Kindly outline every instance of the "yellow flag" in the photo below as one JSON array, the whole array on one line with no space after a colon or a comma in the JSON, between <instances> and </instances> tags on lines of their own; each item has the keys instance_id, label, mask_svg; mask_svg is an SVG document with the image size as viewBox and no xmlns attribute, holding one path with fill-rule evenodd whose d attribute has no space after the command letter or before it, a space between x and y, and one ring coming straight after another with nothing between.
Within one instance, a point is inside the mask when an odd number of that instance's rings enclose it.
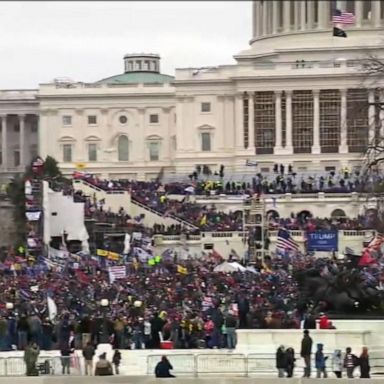
<instances>
[{"instance_id":1,"label":"yellow flag","mask_svg":"<svg viewBox=\"0 0 384 384\"><path fill-rule=\"evenodd\" d=\"M207 221L207 216L205 215L201 218L200 223L200 225L206 225Z\"/></svg>"},{"instance_id":2,"label":"yellow flag","mask_svg":"<svg viewBox=\"0 0 384 384\"><path fill-rule=\"evenodd\" d=\"M108 256L108 251L100 249L97 249L97 256L106 257Z\"/></svg>"},{"instance_id":3,"label":"yellow flag","mask_svg":"<svg viewBox=\"0 0 384 384\"><path fill-rule=\"evenodd\" d=\"M107 260L118 261L120 257L118 253L112 252L108 252L107 258L109 259Z\"/></svg>"},{"instance_id":4,"label":"yellow flag","mask_svg":"<svg viewBox=\"0 0 384 384\"><path fill-rule=\"evenodd\" d=\"M181 274L186 274L184 275L188 274L188 272L187 268L180 266L182 265L177 265L177 272Z\"/></svg>"}]
</instances>

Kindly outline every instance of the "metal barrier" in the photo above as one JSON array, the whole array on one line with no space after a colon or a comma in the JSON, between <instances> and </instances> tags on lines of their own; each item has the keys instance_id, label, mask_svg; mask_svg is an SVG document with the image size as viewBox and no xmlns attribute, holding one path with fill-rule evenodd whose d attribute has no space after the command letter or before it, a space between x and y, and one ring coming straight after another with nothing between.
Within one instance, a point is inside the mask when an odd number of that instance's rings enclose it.
<instances>
[{"instance_id":1,"label":"metal barrier","mask_svg":"<svg viewBox=\"0 0 384 384\"><path fill-rule=\"evenodd\" d=\"M63 375L63 363L62 357L58 356L39 356L37 361L36 368L40 376L41 375ZM8 357L6 358L0 358L0 376L26 376L26 365L23 357ZM69 370L70 374L75 375L82 375L82 369L80 363L80 358L77 356L70 356L69 359Z\"/></svg>"},{"instance_id":2,"label":"metal barrier","mask_svg":"<svg viewBox=\"0 0 384 384\"><path fill-rule=\"evenodd\" d=\"M198 376L202 375L219 374L238 376L245 376L245 377L263 374L272 375L277 375L275 354L268 353L264 354L259 353L255 354L223 353L217 353L213 352L210 354L205 353L187 354L169 354L168 358L174 369L172 371L175 375ZM384 372L384 353L382 357L370 357L371 374L382 375ZM156 365L161 359L162 355L147 355L147 374L153 375ZM294 376L302 376L304 369L304 363L303 359L297 356L295 364ZM329 373L332 371L332 354L326 353L328 357L327 369ZM312 371L316 372L314 364L314 356L311 360L312 366ZM356 373L359 371L357 367Z\"/></svg>"}]
</instances>

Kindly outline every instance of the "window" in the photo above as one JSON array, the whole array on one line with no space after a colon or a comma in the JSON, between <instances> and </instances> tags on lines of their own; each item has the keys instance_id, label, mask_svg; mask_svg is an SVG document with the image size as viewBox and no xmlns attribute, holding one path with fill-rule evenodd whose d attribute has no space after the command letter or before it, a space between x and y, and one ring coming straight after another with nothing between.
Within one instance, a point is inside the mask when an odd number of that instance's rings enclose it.
<instances>
[{"instance_id":1,"label":"window","mask_svg":"<svg viewBox=\"0 0 384 384\"><path fill-rule=\"evenodd\" d=\"M293 91L292 98L292 137L294 149L294 153L311 153L311 148L313 144L313 98L312 91L302 90L304 91Z\"/></svg>"},{"instance_id":2,"label":"window","mask_svg":"<svg viewBox=\"0 0 384 384\"><path fill-rule=\"evenodd\" d=\"M129 159L129 141L127 136L123 135L121 135L118 140L118 161L128 161Z\"/></svg>"},{"instance_id":3,"label":"window","mask_svg":"<svg viewBox=\"0 0 384 384\"><path fill-rule=\"evenodd\" d=\"M89 144L88 145L88 160L91 161L97 161L97 144L95 143L91 143Z\"/></svg>"},{"instance_id":4,"label":"window","mask_svg":"<svg viewBox=\"0 0 384 384\"><path fill-rule=\"evenodd\" d=\"M38 125L37 122L33 122L31 125L31 131L32 133L36 133L38 129Z\"/></svg>"},{"instance_id":5,"label":"window","mask_svg":"<svg viewBox=\"0 0 384 384\"><path fill-rule=\"evenodd\" d=\"M63 117L62 115L62 122L64 126L68 126L72 125L72 116L68 115L64 115Z\"/></svg>"},{"instance_id":6,"label":"window","mask_svg":"<svg viewBox=\"0 0 384 384\"><path fill-rule=\"evenodd\" d=\"M159 159L159 146L160 148L159 142L150 142L149 145L149 157L150 161L158 161Z\"/></svg>"},{"instance_id":7,"label":"window","mask_svg":"<svg viewBox=\"0 0 384 384\"><path fill-rule=\"evenodd\" d=\"M125 115L121 115L120 117L119 115L119 120L120 124L126 124L128 120L126 116Z\"/></svg>"},{"instance_id":8,"label":"window","mask_svg":"<svg viewBox=\"0 0 384 384\"><path fill-rule=\"evenodd\" d=\"M150 122L151 124L155 124L159 123L159 115L157 114L150 114Z\"/></svg>"},{"instance_id":9,"label":"window","mask_svg":"<svg viewBox=\"0 0 384 384\"><path fill-rule=\"evenodd\" d=\"M63 147L63 162L72 162L72 144L64 144Z\"/></svg>"},{"instance_id":10,"label":"window","mask_svg":"<svg viewBox=\"0 0 384 384\"><path fill-rule=\"evenodd\" d=\"M209 102L202 102L201 105L201 112L206 112L204 113L211 112L211 103Z\"/></svg>"},{"instance_id":11,"label":"window","mask_svg":"<svg viewBox=\"0 0 384 384\"><path fill-rule=\"evenodd\" d=\"M249 144L249 128L248 124L249 118L249 98L247 93L244 93L243 98L243 132L244 148L248 148Z\"/></svg>"},{"instance_id":12,"label":"window","mask_svg":"<svg viewBox=\"0 0 384 384\"><path fill-rule=\"evenodd\" d=\"M88 125L96 125L97 123L97 116L93 115L89 115L91 116L88 116Z\"/></svg>"},{"instance_id":13,"label":"window","mask_svg":"<svg viewBox=\"0 0 384 384\"><path fill-rule=\"evenodd\" d=\"M14 132L19 132L20 131L20 127L19 123L16 123L13 128L14 128Z\"/></svg>"},{"instance_id":14,"label":"window","mask_svg":"<svg viewBox=\"0 0 384 384\"><path fill-rule=\"evenodd\" d=\"M341 98L339 90L321 90L319 98L320 107L320 137L321 153L337 153L340 142L340 128L341 120L340 122L341 110Z\"/></svg>"},{"instance_id":15,"label":"window","mask_svg":"<svg viewBox=\"0 0 384 384\"><path fill-rule=\"evenodd\" d=\"M37 145L34 144L30 146L30 157L31 159L35 159L38 155Z\"/></svg>"},{"instance_id":16,"label":"window","mask_svg":"<svg viewBox=\"0 0 384 384\"><path fill-rule=\"evenodd\" d=\"M20 166L20 152L19 150L15 150L13 154L14 156L14 166L16 167Z\"/></svg>"},{"instance_id":17,"label":"window","mask_svg":"<svg viewBox=\"0 0 384 384\"><path fill-rule=\"evenodd\" d=\"M274 92L266 91L268 92L255 92L254 101L254 125L249 128L255 130L255 139L256 153L261 154L272 154L275 142L275 97Z\"/></svg>"},{"instance_id":18,"label":"window","mask_svg":"<svg viewBox=\"0 0 384 384\"><path fill-rule=\"evenodd\" d=\"M208 132L204 132L202 133L201 134L201 138L202 142L201 143L202 151L211 151L211 134Z\"/></svg>"}]
</instances>

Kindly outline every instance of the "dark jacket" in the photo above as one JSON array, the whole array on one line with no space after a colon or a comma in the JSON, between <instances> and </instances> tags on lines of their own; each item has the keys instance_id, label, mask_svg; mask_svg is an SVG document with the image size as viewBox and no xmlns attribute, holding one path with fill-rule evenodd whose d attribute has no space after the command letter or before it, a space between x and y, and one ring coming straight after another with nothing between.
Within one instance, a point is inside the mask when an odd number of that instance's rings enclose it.
<instances>
[{"instance_id":1,"label":"dark jacket","mask_svg":"<svg viewBox=\"0 0 384 384\"><path fill-rule=\"evenodd\" d=\"M170 372L173 368L169 361L161 361L156 365L155 370L155 376L158 378L174 377Z\"/></svg>"},{"instance_id":2,"label":"dark jacket","mask_svg":"<svg viewBox=\"0 0 384 384\"><path fill-rule=\"evenodd\" d=\"M87 345L83 350L82 354L85 359L85 360L89 361L93 360L93 358L95 354L95 348L91 345Z\"/></svg>"},{"instance_id":3,"label":"dark jacket","mask_svg":"<svg viewBox=\"0 0 384 384\"><path fill-rule=\"evenodd\" d=\"M315 356L315 365L316 369L325 369L327 357L325 357L323 352L323 348L322 344L318 344L317 349Z\"/></svg>"},{"instance_id":4,"label":"dark jacket","mask_svg":"<svg viewBox=\"0 0 384 384\"><path fill-rule=\"evenodd\" d=\"M287 361L286 354L285 350L279 347L277 350L276 355L276 368L279 369L286 369L287 367Z\"/></svg>"},{"instance_id":5,"label":"dark jacket","mask_svg":"<svg viewBox=\"0 0 384 384\"><path fill-rule=\"evenodd\" d=\"M301 350L300 354L302 357L306 356L310 356L312 352L312 346L313 342L310 336L308 335L304 335L304 336L301 343Z\"/></svg>"},{"instance_id":6,"label":"dark jacket","mask_svg":"<svg viewBox=\"0 0 384 384\"><path fill-rule=\"evenodd\" d=\"M237 326L237 320L233 315L229 314L228 314L225 319L225 327L228 328L236 328Z\"/></svg>"},{"instance_id":7,"label":"dark jacket","mask_svg":"<svg viewBox=\"0 0 384 384\"><path fill-rule=\"evenodd\" d=\"M370 370L369 357L367 356L360 356L359 360L360 370L360 378L370 378Z\"/></svg>"},{"instance_id":8,"label":"dark jacket","mask_svg":"<svg viewBox=\"0 0 384 384\"><path fill-rule=\"evenodd\" d=\"M113 364L118 365L120 365L121 359L121 355L120 351L115 350L112 360Z\"/></svg>"}]
</instances>

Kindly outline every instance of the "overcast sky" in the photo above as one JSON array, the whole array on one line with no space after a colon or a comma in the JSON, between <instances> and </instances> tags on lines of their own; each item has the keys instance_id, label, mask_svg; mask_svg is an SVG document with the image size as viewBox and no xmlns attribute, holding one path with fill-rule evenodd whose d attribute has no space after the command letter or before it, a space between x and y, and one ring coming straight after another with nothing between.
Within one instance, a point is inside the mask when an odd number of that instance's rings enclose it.
<instances>
[{"instance_id":1,"label":"overcast sky","mask_svg":"<svg viewBox=\"0 0 384 384\"><path fill-rule=\"evenodd\" d=\"M39 83L49 82L58 77L68 77L76 81L94 81L123 72L123 54L142 52L161 54L161 72L173 75L175 68L208 66L234 63L232 56L247 47L251 36L251 1L154 1L131 2L95 1L47 2L0 2L0 50L1 66L0 89L25 88L36 88Z\"/></svg>"}]
</instances>

